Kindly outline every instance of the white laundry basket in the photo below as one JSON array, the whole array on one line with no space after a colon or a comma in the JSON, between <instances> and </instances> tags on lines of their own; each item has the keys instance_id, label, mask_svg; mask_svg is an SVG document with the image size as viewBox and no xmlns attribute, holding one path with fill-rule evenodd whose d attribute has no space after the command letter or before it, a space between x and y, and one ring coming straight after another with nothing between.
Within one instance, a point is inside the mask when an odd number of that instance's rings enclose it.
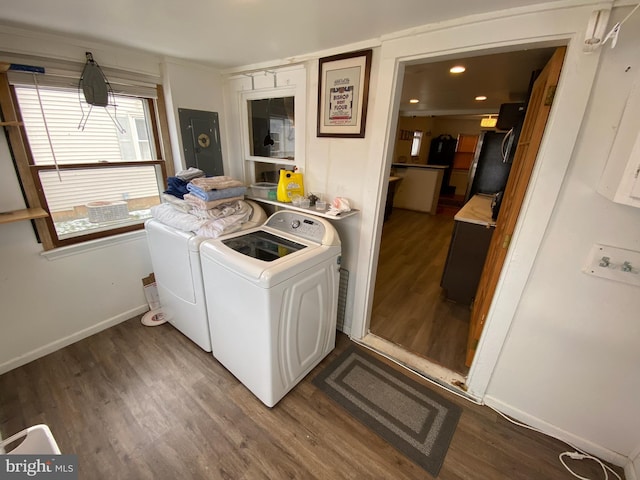
<instances>
[{"instance_id":1,"label":"white laundry basket","mask_svg":"<svg viewBox=\"0 0 640 480\"><path fill-rule=\"evenodd\" d=\"M40 424L27 428L0 442L0 453L25 455L36 454L51 454L60 455L61 452L48 426L44 424ZM24 437L24 440L20 444L11 451L6 452L4 447Z\"/></svg>"}]
</instances>

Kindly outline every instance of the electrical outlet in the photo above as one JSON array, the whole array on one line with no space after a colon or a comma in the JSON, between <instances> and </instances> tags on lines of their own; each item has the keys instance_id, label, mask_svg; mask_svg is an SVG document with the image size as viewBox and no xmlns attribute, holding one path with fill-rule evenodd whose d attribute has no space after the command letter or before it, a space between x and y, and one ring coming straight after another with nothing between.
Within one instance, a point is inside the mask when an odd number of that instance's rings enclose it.
<instances>
[{"instance_id":1,"label":"electrical outlet","mask_svg":"<svg viewBox=\"0 0 640 480\"><path fill-rule=\"evenodd\" d=\"M588 274L634 285L640 286L640 252L599 244L595 244L592 248L586 265L583 271Z\"/></svg>"}]
</instances>

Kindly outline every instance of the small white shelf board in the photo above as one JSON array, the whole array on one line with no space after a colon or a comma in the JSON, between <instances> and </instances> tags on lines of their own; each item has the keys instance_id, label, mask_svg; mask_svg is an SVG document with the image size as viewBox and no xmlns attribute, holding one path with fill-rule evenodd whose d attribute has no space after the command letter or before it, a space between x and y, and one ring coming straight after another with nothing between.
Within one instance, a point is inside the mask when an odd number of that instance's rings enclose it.
<instances>
[{"instance_id":1,"label":"small white shelf board","mask_svg":"<svg viewBox=\"0 0 640 480\"><path fill-rule=\"evenodd\" d=\"M332 220L340 220L357 214L360 210L353 209L348 212L343 212L338 215L329 215L326 210L324 211L317 210L313 207L306 208L294 206L290 203L281 202L253 196L246 196L245 198L258 202L276 206L318 216Z\"/></svg>"}]
</instances>

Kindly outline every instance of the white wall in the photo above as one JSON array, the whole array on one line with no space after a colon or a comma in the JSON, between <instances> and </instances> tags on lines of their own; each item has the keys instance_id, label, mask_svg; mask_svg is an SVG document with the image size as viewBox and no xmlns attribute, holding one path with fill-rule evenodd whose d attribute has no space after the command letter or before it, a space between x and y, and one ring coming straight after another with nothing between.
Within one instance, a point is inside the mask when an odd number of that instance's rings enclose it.
<instances>
[{"instance_id":1,"label":"white wall","mask_svg":"<svg viewBox=\"0 0 640 480\"><path fill-rule=\"evenodd\" d=\"M498 328L490 327L485 344L497 343L475 362L487 366L488 399L510 410L513 414L553 432L561 431L602 453L627 457L638 447L639 430L636 401L640 396L638 371L638 289L585 276L579 272L589 248L594 241L638 249L639 211L611 203L594 192L627 87L614 58L638 43L638 27L638 22L624 28L617 50L605 52L591 103L582 123L583 98L588 98L599 55L583 56L573 42L542 151L542 164L535 173L535 184L529 195L492 313ZM360 214L337 223L351 276L348 323L358 337L366 328L372 280L376 277L371 258L377 256L384 192L390 162L389 133L395 131L397 104L393 106L401 60L462 54L469 50L480 50L522 42L579 39L592 7L588 6L528 15L479 16L456 25L436 25L371 42L374 47L366 137L362 139L316 138L315 129L317 98L317 58L307 56L307 150L305 187L348 197ZM1 300L3 307L0 365L8 365L18 356L87 329L100 327L145 303L139 279L151 270L143 239L52 261L41 258L28 223L0 225ZM0 146L1 186L16 190L16 180L9 175L7 151ZM178 87L169 91L174 110L186 94L192 99L212 92L180 92ZM238 168L232 151L225 160L233 170ZM56 52L55 46L46 45L45 51ZM84 52L85 46L73 44L76 50ZM234 101L225 97L225 108ZM498 358L504 337L507 343ZM637 57L629 61L637 69ZM143 65L155 63L146 57ZM112 54L113 59L129 58Z\"/></svg>"},{"instance_id":2,"label":"white wall","mask_svg":"<svg viewBox=\"0 0 640 480\"><path fill-rule=\"evenodd\" d=\"M144 312L148 309L141 282L152 270L144 232L136 232L119 236L116 242L95 241L84 245L85 249L73 246L64 249L69 255L49 259L41 255L42 247L37 241L29 221L0 225L0 304L2 308L0 315L0 373L6 371L112 325ZM2 26L0 30L0 43L3 51L11 51L18 55L32 55L84 63L84 51L91 51L100 65L137 73L160 80L160 57L129 49L119 49L81 40ZM216 92L216 74L203 66L191 74L187 65L170 65L169 70L172 87L168 92L177 107L215 109L222 104L221 95ZM24 208L24 203L4 135L0 135L0 211Z\"/></svg>"},{"instance_id":3,"label":"white wall","mask_svg":"<svg viewBox=\"0 0 640 480\"><path fill-rule=\"evenodd\" d=\"M372 165L368 156L371 143L368 128L364 139L354 138L342 139L338 138L316 137L318 80L318 62L315 60L303 62L305 70L301 70L299 65L278 69L278 86L295 84L306 79L306 118L305 159L302 164L296 163L304 172L304 191L319 194L330 201L339 196L348 198L352 208L371 213L373 205L364 205L363 197L365 173ZM252 89L251 79L245 76L233 74L227 81L225 89L225 97L227 141L230 149L229 159L233 174L237 176L242 176L243 155L239 132L242 127L240 111L240 92ZM332 222L338 231L342 244L342 260L341 267L349 271L349 282L343 331L350 334L353 315L354 287L358 277L358 246L362 218L360 214ZM272 75L255 75L253 88L257 90L273 88ZM370 88L374 89L376 84L375 75L378 64L374 50ZM369 96L369 110L375 103L375 97ZM296 130L300 126L296 118Z\"/></svg>"},{"instance_id":4,"label":"white wall","mask_svg":"<svg viewBox=\"0 0 640 480\"><path fill-rule=\"evenodd\" d=\"M29 221L0 225L0 303L2 310L0 317L0 374L114 324L132 317L147 310L140 279L152 272L144 236L129 235L120 243L53 260L41 256L42 248L38 242ZM0 135L0 207L1 211L24 208L24 203L4 135Z\"/></svg>"},{"instance_id":5,"label":"white wall","mask_svg":"<svg viewBox=\"0 0 640 480\"><path fill-rule=\"evenodd\" d=\"M167 57L162 64L163 83L167 112L167 119L169 127L175 171L177 172L185 168L186 163L180 130L179 115L178 109L182 108L212 112L217 112L219 116L221 138L225 138L223 117L224 111L222 77L219 71L213 68ZM222 141L222 150L225 173L228 171L227 150L226 142Z\"/></svg>"},{"instance_id":6,"label":"white wall","mask_svg":"<svg viewBox=\"0 0 640 480\"><path fill-rule=\"evenodd\" d=\"M601 242L637 250L638 212L606 201L594 192L606 155L606 151L625 92L620 71L611 72L610 86L599 76L592 104L588 103L601 52L586 55L582 51L583 34L592 11L604 5L592 3L573 7L567 2L544 12L520 10L432 26L386 37L374 50L366 137L362 139L318 139L312 127L308 128L306 182L310 189L326 187L330 194L347 196L361 212L351 219L354 227L338 222L350 267L353 299L350 305L351 332L357 338L366 333L375 269L374 261L379 243L382 207L397 118L397 79L402 77L402 60L469 56L469 51L495 51L519 44L556 45L569 44L563 72L537 165L494 303L470 383L475 393L523 420L576 442L585 449L623 465L638 443L639 426L633 401L640 397L637 347L637 301L633 288L585 277L579 271L592 243ZM308 123L314 125L317 105L317 59L305 63L309 72ZM626 43L638 45L636 37ZM610 116L604 121L600 109ZM503 340L508 340L501 356Z\"/></svg>"},{"instance_id":7,"label":"white wall","mask_svg":"<svg viewBox=\"0 0 640 480\"><path fill-rule=\"evenodd\" d=\"M640 349L637 344L640 337L640 288L587 275L581 272L593 243L601 243L640 251L640 209L615 204L598 194L596 190L632 81L639 78L640 14L625 23L616 49L604 48L590 102L560 195L488 390L489 399L530 419L537 419L571 435L597 444L628 457L640 440L640 418L637 407L640 396ZM614 19L619 19L629 8L614 10Z\"/></svg>"}]
</instances>

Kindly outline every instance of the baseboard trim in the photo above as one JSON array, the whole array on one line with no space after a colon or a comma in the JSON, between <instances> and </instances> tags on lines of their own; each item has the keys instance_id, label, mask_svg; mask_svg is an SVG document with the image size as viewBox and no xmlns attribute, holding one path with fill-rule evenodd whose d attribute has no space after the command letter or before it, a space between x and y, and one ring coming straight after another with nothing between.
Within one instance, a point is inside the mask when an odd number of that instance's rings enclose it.
<instances>
[{"instance_id":1,"label":"baseboard trim","mask_svg":"<svg viewBox=\"0 0 640 480\"><path fill-rule=\"evenodd\" d=\"M637 469L638 466L640 466L640 445L630 457L630 458L624 468L625 476L626 480L640 480L640 473Z\"/></svg>"},{"instance_id":2,"label":"baseboard trim","mask_svg":"<svg viewBox=\"0 0 640 480\"><path fill-rule=\"evenodd\" d=\"M520 422L530 426L550 436L573 445L589 454L615 465L626 468L630 459L618 453L596 444L586 439L576 436L542 420L507 404L496 398L486 395L483 400L486 405L491 407ZM572 448L568 446L567 449Z\"/></svg>"},{"instance_id":3,"label":"baseboard trim","mask_svg":"<svg viewBox=\"0 0 640 480\"><path fill-rule=\"evenodd\" d=\"M10 360L0 365L0 375L26 364L32 361L54 352L69 345L136 316L144 313L149 310L149 306L145 304L100 322L96 324L67 336L54 341Z\"/></svg>"}]
</instances>

